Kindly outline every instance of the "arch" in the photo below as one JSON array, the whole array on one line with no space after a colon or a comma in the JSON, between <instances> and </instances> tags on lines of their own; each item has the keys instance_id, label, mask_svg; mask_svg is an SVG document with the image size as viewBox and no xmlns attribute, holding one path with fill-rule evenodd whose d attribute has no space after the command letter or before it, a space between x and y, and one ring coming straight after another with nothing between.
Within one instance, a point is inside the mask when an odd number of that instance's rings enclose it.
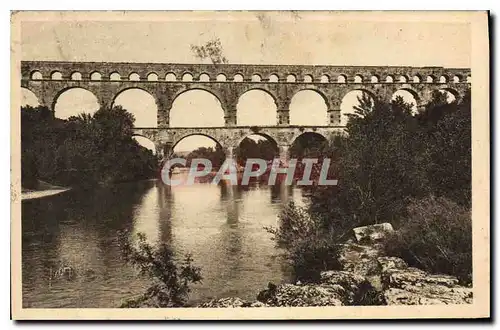
<instances>
[{"instance_id":1,"label":"arch","mask_svg":"<svg viewBox=\"0 0 500 330\"><path fill-rule=\"evenodd\" d=\"M53 71L51 74L51 80L62 80L62 73L58 71Z\"/></svg>"},{"instance_id":2,"label":"arch","mask_svg":"<svg viewBox=\"0 0 500 330\"><path fill-rule=\"evenodd\" d=\"M32 71L30 75L30 79L33 80L42 80L43 78L43 76L41 72L37 70L33 71Z\"/></svg>"},{"instance_id":3,"label":"arch","mask_svg":"<svg viewBox=\"0 0 500 330\"><path fill-rule=\"evenodd\" d=\"M328 138L318 132L311 131L307 131L301 133L294 138L290 145L290 157L300 159L304 157L309 157L318 158L323 155L322 151L324 144L328 142Z\"/></svg>"},{"instance_id":4,"label":"arch","mask_svg":"<svg viewBox=\"0 0 500 330\"><path fill-rule=\"evenodd\" d=\"M183 90L176 94L173 100L169 116L170 127L221 127L225 126L225 114L222 105L221 99L217 94L210 90L202 87L196 87ZM189 112L189 116L185 114Z\"/></svg>"},{"instance_id":5,"label":"arch","mask_svg":"<svg viewBox=\"0 0 500 330\"><path fill-rule=\"evenodd\" d=\"M199 81L202 82L209 82L210 80L210 76L206 73L201 73L198 78Z\"/></svg>"},{"instance_id":6,"label":"arch","mask_svg":"<svg viewBox=\"0 0 500 330\"><path fill-rule=\"evenodd\" d=\"M134 127L145 127L152 128L157 127L157 117L158 109L155 97L148 91L144 89L136 87L128 87L119 91L115 96L112 103L112 106L121 106L135 117Z\"/></svg>"},{"instance_id":7,"label":"arch","mask_svg":"<svg viewBox=\"0 0 500 330\"><path fill-rule=\"evenodd\" d=\"M405 102L411 105L411 111L414 116L418 113L418 108L420 103L420 99L418 93L415 91L409 88L401 88L394 92L391 98L391 101L396 99L399 96L401 96Z\"/></svg>"},{"instance_id":8,"label":"arch","mask_svg":"<svg viewBox=\"0 0 500 330\"><path fill-rule=\"evenodd\" d=\"M152 140L147 137L143 135L137 134L133 134L132 137L139 145L151 151L153 155L156 155L157 152L155 143Z\"/></svg>"},{"instance_id":9,"label":"arch","mask_svg":"<svg viewBox=\"0 0 500 330\"><path fill-rule=\"evenodd\" d=\"M147 75L147 80L150 81L158 81L159 78L157 73L153 72Z\"/></svg>"},{"instance_id":10,"label":"arch","mask_svg":"<svg viewBox=\"0 0 500 330\"><path fill-rule=\"evenodd\" d=\"M329 83L330 81L330 77L328 75L324 74L320 77L320 82L323 83Z\"/></svg>"},{"instance_id":11,"label":"arch","mask_svg":"<svg viewBox=\"0 0 500 330\"><path fill-rule=\"evenodd\" d=\"M256 133L251 133L240 138L235 147L234 153L236 157L239 164L245 167L245 163L248 158L257 158L265 160L270 161L276 158L279 154L279 148L275 138L272 137L264 132L254 132Z\"/></svg>"},{"instance_id":12,"label":"arch","mask_svg":"<svg viewBox=\"0 0 500 330\"><path fill-rule=\"evenodd\" d=\"M76 71L77 72L73 72L71 75L71 80L82 80L82 74L80 72Z\"/></svg>"},{"instance_id":13,"label":"arch","mask_svg":"<svg viewBox=\"0 0 500 330\"><path fill-rule=\"evenodd\" d=\"M259 88L251 88L242 93L239 97L236 107L236 122L238 126L252 126L257 125L261 126L270 125L277 125L277 106L275 96L267 90Z\"/></svg>"},{"instance_id":14,"label":"arch","mask_svg":"<svg viewBox=\"0 0 500 330\"><path fill-rule=\"evenodd\" d=\"M102 78L102 76L100 72L96 71L95 71L90 74L90 80L95 81L100 81Z\"/></svg>"},{"instance_id":15,"label":"arch","mask_svg":"<svg viewBox=\"0 0 500 330\"><path fill-rule=\"evenodd\" d=\"M190 82L193 81L193 77L191 73L187 72L182 75L182 81L186 82Z\"/></svg>"},{"instance_id":16,"label":"arch","mask_svg":"<svg viewBox=\"0 0 500 330\"><path fill-rule=\"evenodd\" d=\"M449 103L453 103L454 101L458 101L460 98L460 93L456 90L452 88L439 88L441 89L437 89L442 93L445 93L447 97L447 102Z\"/></svg>"},{"instance_id":17,"label":"arch","mask_svg":"<svg viewBox=\"0 0 500 330\"><path fill-rule=\"evenodd\" d=\"M426 78L426 83L434 83L435 77L431 75L428 75Z\"/></svg>"},{"instance_id":18,"label":"arch","mask_svg":"<svg viewBox=\"0 0 500 330\"><path fill-rule=\"evenodd\" d=\"M307 83L311 83L313 82L313 78L312 75L306 74L303 79L303 82Z\"/></svg>"},{"instance_id":19,"label":"arch","mask_svg":"<svg viewBox=\"0 0 500 330\"><path fill-rule=\"evenodd\" d=\"M441 75L439 78L439 83L446 83L448 82L448 78L444 75Z\"/></svg>"},{"instance_id":20,"label":"arch","mask_svg":"<svg viewBox=\"0 0 500 330\"><path fill-rule=\"evenodd\" d=\"M421 101L420 100L420 97L417 91L414 90L410 88L401 88L397 90L399 91L403 91L407 92L412 95L413 99L414 97L417 102Z\"/></svg>"},{"instance_id":21,"label":"arch","mask_svg":"<svg viewBox=\"0 0 500 330\"><path fill-rule=\"evenodd\" d=\"M221 73L216 76L216 81L220 82L224 82L228 80L227 79L226 75L225 75Z\"/></svg>"},{"instance_id":22,"label":"arch","mask_svg":"<svg viewBox=\"0 0 500 330\"><path fill-rule=\"evenodd\" d=\"M140 80L140 75L138 73L134 72L133 72L129 74L128 80L131 81L140 81L141 79Z\"/></svg>"},{"instance_id":23,"label":"arch","mask_svg":"<svg viewBox=\"0 0 500 330\"><path fill-rule=\"evenodd\" d=\"M328 124L328 113L329 105L327 97L319 91L314 89L302 89L292 96L289 108L290 112L290 125L313 125L324 126Z\"/></svg>"},{"instance_id":24,"label":"arch","mask_svg":"<svg viewBox=\"0 0 500 330\"><path fill-rule=\"evenodd\" d=\"M67 87L59 91L54 98L52 105L52 109L54 109L54 114L56 118L64 119L81 114L81 113L92 114L99 110L100 106L97 96L91 91L82 87Z\"/></svg>"},{"instance_id":25,"label":"arch","mask_svg":"<svg viewBox=\"0 0 500 330\"><path fill-rule=\"evenodd\" d=\"M244 140L250 136L254 135L262 137L266 139L271 142L278 147L278 144L277 139L268 132L263 131L259 131L257 132L253 132L249 134L243 136L238 140L236 145L239 146L243 140Z\"/></svg>"},{"instance_id":26,"label":"arch","mask_svg":"<svg viewBox=\"0 0 500 330\"><path fill-rule=\"evenodd\" d=\"M21 107L29 106L34 107L38 107L40 104L38 98L35 93L27 88L23 87L21 89Z\"/></svg>"},{"instance_id":27,"label":"arch","mask_svg":"<svg viewBox=\"0 0 500 330\"><path fill-rule=\"evenodd\" d=\"M413 81L413 83L420 83L421 81L421 77L418 75L414 75L412 79Z\"/></svg>"},{"instance_id":28,"label":"arch","mask_svg":"<svg viewBox=\"0 0 500 330\"><path fill-rule=\"evenodd\" d=\"M379 77L376 75L372 75L371 78L371 83L379 83Z\"/></svg>"},{"instance_id":29,"label":"arch","mask_svg":"<svg viewBox=\"0 0 500 330\"><path fill-rule=\"evenodd\" d=\"M119 73L118 72L114 72L112 73L111 73L109 77L110 81L120 81L121 79L121 77Z\"/></svg>"},{"instance_id":30,"label":"arch","mask_svg":"<svg viewBox=\"0 0 500 330\"><path fill-rule=\"evenodd\" d=\"M168 72L170 73L167 73L165 77L165 81L177 81L177 77L176 76L173 72Z\"/></svg>"},{"instance_id":31,"label":"arch","mask_svg":"<svg viewBox=\"0 0 500 330\"><path fill-rule=\"evenodd\" d=\"M347 82L347 78L346 75L342 74L340 74L337 78L337 83L345 83Z\"/></svg>"},{"instance_id":32,"label":"arch","mask_svg":"<svg viewBox=\"0 0 500 330\"><path fill-rule=\"evenodd\" d=\"M191 132L186 134L181 137L176 139L172 145L171 149L173 150L177 147L178 147L181 142L186 140L187 138L195 136L198 136L207 138L211 140L216 144L214 145L218 145L222 147L223 147L221 143L215 138L208 134L201 132Z\"/></svg>"},{"instance_id":33,"label":"arch","mask_svg":"<svg viewBox=\"0 0 500 330\"><path fill-rule=\"evenodd\" d=\"M385 81L387 83L393 83L394 81L394 79L392 75L387 75Z\"/></svg>"},{"instance_id":34,"label":"arch","mask_svg":"<svg viewBox=\"0 0 500 330\"><path fill-rule=\"evenodd\" d=\"M274 74L272 74L268 77L268 81L272 83L276 83L279 82L279 78L278 75Z\"/></svg>"},{"instance_id":35,"label":"arch","mask_svg":"<svg viewBox=\"0 0 500 330\"><path fill-rule=\"evenodd\" d=\"M354 79L354 83L362 83L363 81L363 77L361 75L357 74L358 75L355 75Z\"/></svg>"},{"instance_id":36,"label":"arch","mask_svg":"<svg viewBox=\"0 0 500 330\"><path fill-rule=\"evenodd\" d=\"M346 93L343 97L340 106L341 113L340 120L340 125L344 126L348 123L349 116L347 115L355 113L356 108L361 106L361 101L364 97L371 103L366 106L373 107L375 103L375 97L373 93L367 90L359 88L360 89L354 89Z\"/></svg>"},{"instance_id":37,"label":"arch","mask_svg":"<svg viewBox=\"0 0 500 330\"><path fill-rule=\"evenodd\" d=\"M287 75L286 80L286 82L296 82L296 76L292 74L288 74L290 75Z\"/></svg>"},{"instance_id":38,"label":"arch","mask_svg":"<svg viewBox=\"0 0 500 330\"><path fill-rule=\"evenodd\" d=\"M253 74L251 78L251 81L254 82L261 82L261 76L258 74Z\"/></svg>"},{"instance_id":39,"label":"arch","mask_svg":"<svg viewBox=\"0 0 500 330\"><path fill-rule=\"evenodd\" d=\"M244 78L242 74L238 73L239 74L235 74L233 78L233 81L236 82L243 82L244 80Z\"/></svg>"},{"instance_id":40,"label":"arch","mask_svg":"<svg viewBox=\"0 0 500 330\"><path fill-rule=\"evenodd\" d=\"M405 75L400 75L399 78L399 83L407 83L408 81L408 77Z\"/></svg>"},{"instance_id":41,"label":"arch","mask_svg":"<svg viewBox=\"0 0 500 330\"><path fill-rule=\"evenodd\" d=\"M460 83L461 81L461 77L458 75L454 75L452 79L453 83Z\"/></svg>"}]
</instances>

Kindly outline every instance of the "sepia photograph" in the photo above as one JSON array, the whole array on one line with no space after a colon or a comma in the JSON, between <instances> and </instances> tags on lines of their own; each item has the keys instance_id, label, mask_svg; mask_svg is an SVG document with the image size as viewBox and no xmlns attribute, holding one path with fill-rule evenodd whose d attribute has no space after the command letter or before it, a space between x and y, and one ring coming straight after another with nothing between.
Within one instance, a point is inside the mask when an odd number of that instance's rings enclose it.
<instances>
[{"instance_id":1,"label":"sepia photograph","mask_svg":"<svg viewBox=\"0 0 500 330\"><path fill-rule=\"evenodd\" d=\"M489 75L488 12L220 11L135 12L19 11L11 13L12 76L11 81L11 243L12 319L277 319L484 318L490 314Z\"/></svg>"}]
</instances>

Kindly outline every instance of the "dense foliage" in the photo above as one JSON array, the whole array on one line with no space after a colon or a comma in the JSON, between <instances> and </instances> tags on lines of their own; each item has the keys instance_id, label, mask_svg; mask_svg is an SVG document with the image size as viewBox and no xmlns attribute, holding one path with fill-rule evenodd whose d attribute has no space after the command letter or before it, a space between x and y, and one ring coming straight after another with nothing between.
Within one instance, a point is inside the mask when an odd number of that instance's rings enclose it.
<instances>
[{"instance_id":1,"label":"dense foliage","mask_svg":"<svg viewBox=\"0 0 500 330\"><path fill-rule=\"evenodd\" d=\"M429 271L453 273L463 278L462 271L471 271L471 226L464 224L465 219L470 219L470 214L464 215L471 205L471 106L469 93L459 102L446 103L446 95L436 92L432 101L417 115L412 114L412 107L400 97L387 104L365 96L360 101L360 105L349 119L346 135L338 138L323 147L322 153L335 161L329 172L339 180L338 186L319 186L312 189L311 202L306 214L285 210L280 219L279 236L293 235L288 240L294 242L291 252L292 264L297 264L295 250L300 246L315 248L312 244L301 244L307 240L290 230L290 222L297 223L312 221L313 230L317 241L325 240L338 244L357 226L386 222L390 222L405 235L399 237L399 243L411 240L409 249L400 253L410 264L417 264ZM431 205L436 209L442 209L441 213L429 214L429 220L433 225L428 225L421 221L416 230L411 222L419 219L415 205L428 203L429 196L437 196ZM464 230L458 231L454 225L442 225L453 216L459 218ZM440 246L437 241L441 242L444 253L433 254L428 252ZM307 267L321 269L311 261ZM449 237L453 237L455 243L451 244ZM331 258L336 257L333 250ZM446 255L449 261L444 261Z\"/></svg>"},{"instance_id":2,"label":"dense foliage","mask_svg":"<svg viewBox=\"0 0 500 330\"><path fill-rule=\"evenodd\" d=\"M328 141L324 140L326 139L319 134L307 132L299 136L293 143L290 148L289 152L291 157L299 160L305 157L312 158L319 158L322 156L325 149L328 145Z\"/></svg>"},{"instance_id":3,"label":"dense foliage","mask_svg":"<svg viewBox=\"0 0 500 330\"><path fill-rule=\"evenodd\" d=\"M215 148L209 147L200 147L190 152L184 157L180 155L175 154L172 158L177 157L186 159L186 166L189 167L193 159L209 159L212 165L212 169L218 169L224 163L226 156L224 151L220 145L216 144Z\"/></svg>"},{"instance_id":4,"label":"dense foliage","mask_svg":"<svg viewBox=\"0 0 500 330\"><path fill-rule=\"evenodd\" d=\"M337 258L338 254L338 248L334 240L329 237L321 228L321 225L317 222L317 218L311 217L306 208L298 206L291 201L282 211L279 215L279 228L266 228L267 231L273 234L273 238L279 246L285 248L289 260L293 269L296 280L304 282L313 282L319 279L319 275L321 271L340 269L340 265Z\"/></svg>"},{"instance_id":5,"label":"dense foliage","mask_svg":"<svg viewBox=\"0 0 500 330\"><path fill-rule=\"evenodd\" d=\"M114 107L110 109L100 109L92 115L83 114L64 120L54 118L53 113L45 107L23 107L21 111L21 137L22 187L27 188L36 188L38 180L42 180L57 184L68 185L88 186L148 178L154 176L157 172L158 161L151 151L139 145L132 137L132 132L134 116L121 107Z\"/></svg>"},{"instance_id":6,"label":"dense foliage","mask_svg":"<svg viewBox=\"0 0 500 330\"><path fill-rule=\"evenodd\" d=\"M446 198L429 196L423 199L413 200L408 207L408 217L400 229L390 236L385 245L386 252L390 255L401 257L411 265L433 272L441 272L455 275L464 283L470 283L472 279L472 226L470 210L457 204Z\"/></svg>"},{"instance_id":7,"label":"dense foliage","mask_svg":"<svg viewBox=\"0 0 500 330\"><path fill-rule=\"evenodd\" d=\"M276 144L270 140L266 139L262 139L256 140L249 138L244 138L241 142L235 151L237 162L241 165L245 165L247 158L257 158L267 160L272 160L276 157L278 157L278 149Z\"/></svg>"}]
</instances>

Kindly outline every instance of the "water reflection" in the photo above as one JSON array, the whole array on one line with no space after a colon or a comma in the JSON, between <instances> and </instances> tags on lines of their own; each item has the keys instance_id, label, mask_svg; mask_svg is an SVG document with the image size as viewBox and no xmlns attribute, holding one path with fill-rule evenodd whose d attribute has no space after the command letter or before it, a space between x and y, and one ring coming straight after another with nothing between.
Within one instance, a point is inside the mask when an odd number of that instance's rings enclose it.
<instances>
[{"instance_id":1,"label":"water reflection","mask_svg":"<svg viewBox=\"0 0 500 330\"><path fill-rule=\"evenodd\" d=\"M233 186L223 182L218 185L200 183L190 186L171 187L154 181L118 185L112 189L102 189L89 192L76 191L41 199L22 202L23 245L23 307L117 307L127 298L142 292L148 282L122 260L117 238L119 231L127 230L132 235L142 231L152 243L169 243L179 258L187 253L191 253L195 263L202 268L203 282L193 287L191 298L195 302L210 298L234 295L251 299L270 281L279 282L286 281L290 275L283 270L280 252L263 227L276 225L277 213L289 199L301 198L300 190L282 186L268 186L255 182L248 186ZM52 274L63 265L69 265L74 268L77 275L73 280L57 279Z\"/></svg>"}]
</instances>

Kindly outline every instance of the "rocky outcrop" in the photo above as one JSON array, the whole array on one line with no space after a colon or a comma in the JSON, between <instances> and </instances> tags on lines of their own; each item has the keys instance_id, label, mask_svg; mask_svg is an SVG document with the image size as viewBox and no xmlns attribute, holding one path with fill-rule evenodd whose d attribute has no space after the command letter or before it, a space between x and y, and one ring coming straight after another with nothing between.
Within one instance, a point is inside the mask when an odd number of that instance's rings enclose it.
<instances>
[{"instance_id":1,"label":"rocky outcrop","mask_svg":"<svg viewBox=\"0 0 500 330\"><path fill-rule=\"evenodd\" d=\"M285 284L278 286L273 292L266 292L267 299L262 302L268 306L279 307L283 307L287 306L291 307L310 306L339 306L343 305L342 298L344 290L341 286L329 285L308 285Z\"/></svg>"},{"instance_id":2,"label":"rocky outcrop","mask_svg":"<svg viewBox=\"0 0 500 330\"><path fill-rule=\"evenodd\" d=\"M344 244L339 244L339 255L338 260L341 265L343 270L364 276L368 276L380 273L377 258L382 255L382 246L378 244L363 245L349 241Z\"/></svg>"},{"instance_id":3,"label":"rocky outcrop","mask_svg":"<svg viewBox=\"0 0 500 330\"><path fill-rule=\"evenodd\" d=\"M321 278L319 283L311 283L303 284L299 282L295 284L285 284L277 286L270 284L268 289L259 293L258 299L268 306L278 307L323 306L333 306L356 305L363 304L363 300L374 295L368 294L375 292L370 283L366 281L365 277L346 271L327 271L321 273Z\"/></svg>"},{"instance_id":4,"label":"rocky outcrop","mask_svg":"<svg viewBox=\"0 0 500 330\"><path fill-rule=\"evenodd\" d=\"M209 308L227 308L250 307L268 307L268 306L258 301L247 301L237 297L229 297L227 298L213 299L207 302L201 304L196 307Z\"/></svg>"},{"instance_id":5,"label":"rocky outcrop","mask_svg":"<svg viewBox=\"0 0 500 330\"><path fill-rule=\"evenodd\" d=\"M472 303L473 292L472 288L465 287L458 285L459 281L456 277L448 275L436 274L430 274L422 270L413 267L409 267L402 259L393 257L380 257L378 260L381 266L381 278L384 289L382 295L382 300L385 305L408 305L447 304L468 304Z\"/></svg>"},{"instance_id":6,"label":"rocky outcrop","mask_svg":"<svg viewBox=\"0 0 500 330\"><path fill-rule=\"evenodd\" d=\"M339 255L338 260L343 270L334 270L321 272L320 279L317 283L301 283L276 285L269 283L268 288L260 292L256 301L246 301L239 298L225 298L212 300L198 307L276 307L374 305L414 305L443 304L472 304L472 288L460 286L457 278L449 275L435 274L430 274L422 270L408 266L406 262L400 258L384 256L383 248L379 240L383 235L374 233L391 231L393 226L375 225L376 228L362 227L353 230L358 240L354 238L339 246Z\"/></svg>"}]
</instances>

